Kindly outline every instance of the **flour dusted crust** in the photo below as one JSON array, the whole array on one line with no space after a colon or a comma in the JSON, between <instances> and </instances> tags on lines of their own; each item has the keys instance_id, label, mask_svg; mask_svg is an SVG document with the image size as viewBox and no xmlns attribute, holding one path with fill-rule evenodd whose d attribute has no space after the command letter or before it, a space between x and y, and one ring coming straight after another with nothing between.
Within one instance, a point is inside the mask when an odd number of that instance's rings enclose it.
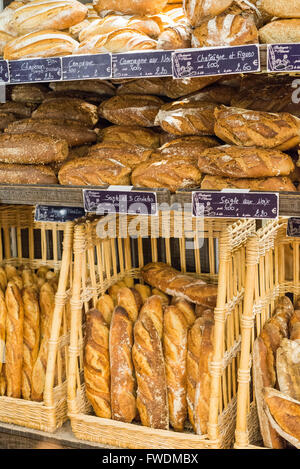
<instances>
[{"instance_id":1,"label":"flour dusted crust","mask_svg":"<svg viewBox=\"0 0 300 469\"><path fill-rule=\"evenodd\" d=\"M155 120L155 124L160 126L166 132L176 135L214 135L214 112L216 105L215 103L192 101L188 99L175 102L162 106L157 115Z\"/></svg>"},{"instance_id":2,"label":"flour dusted crust","mask_svg":"<svg viewBox=\"0 0 300 469\"><path fill-rule=\"evenodd\" d=\"M12 20L13 25L19 34L24 34L40 30L51 29L64 30L84 20L87 15L88 10L87 7L80 2L75 0L33 0L25 5L15 10Z\"/></svg>"},{"instance_id":3,"label":"flour dusted crust","mask_svg":"<svg viewBox=\"0 0 300 469\"><path fill-rule=\"evenodd\" d=\"M265 148L272 148L285 151L298 146L300 142L300 119L287 113L281 113L279 114L255 111L231 107L221 106L215 110L215 127L214 125L215 134L222 140L227 143L249 147L254 146Z\"/></svg>"},{"instance_id":4,"label":"flour dusted crust","mask_svg":"<svg viewBox=\"0 0 300 469\"><path fill-rule=\"evenodd\" d=\"M124 95L111 98L100 105L98 109L99 115L111 122L120 125L130 125L146 127L151 127L155 126L155 119L159 110L163 106L163 101L158 97L147 95L135 95L131 94L129 95Z\"/></svg>"},{"instance_id":5,"label":"flour dusted crust","mask_svg":"<svg viewBox=\"0 0 300 469\"><path fill-rule=\"evenodd\" d=\"M123 14L152 15L150 14L160 13L167 4L167 0L94 0L94 8L98 13L103 11L103 10L119 12Z\"/></svg>"},{"instance_id":6,"label":"flour dusted crust","mask_svg":"<svg viewBox=\"0 0 300 469\"><path fill-rule=\"evenodd\" d=\"M168 27L159 35L157 42L157 49L167 50L184 49L191 47L191 32L190 28L182 24L177 25Z\"/></svg>"},{"instance_id":7,"label":"flour dusted crust","mask_svg":"<svg viewBox=\"0 0 300 469\"><path fill-rule=\"evenodd\" d=\"M223 177L213 176L206 175L203 179L201 183L201 189L206 190L220 190L230 188L245 189L249 189L254 191L295 192L297 191L295 186L289 177L275 177L263 178L249 179L227 178Z\"/></svg>"},{"instance_id":8,"label":"flour dusted crust","mask_svg":"<svg viewBox=\"0 0 300 469\"><path fill-rule=\"evenodd\" d=\"M87 39L80 43L78 47L74 53L78 54L95 53L106 53L104 52L119 53L140 50L151 50L156 49L157 42L146 34L135 30L136 29L123 28L104 35L95 35L87 38Z\"/></svg>"},{"instance_id":9,"label":"flour dusted crust","mask_svg":"<svg viewBox=\"0 0 300 469\"><path fill-rule=\"evenodd\" d=\"M136 395L135 397L136 387L132 358L133 336L133 324L129 317L128 312L123 308L119 306L114 309L109 335L109 351L110 365L111 387L111 405L112 419L128 423L132 422L136 415Z\"/></svg>"},{"instance_id":10,"label":"flour dusted crust","mask_svg":"<svg viewBox=\"0 0 300 469\"><path fill-rule=\"evenodd\" d=\"M208 148L214 147L218 145L218 141L214 137L204 136L185 136L183 137L177 138L161 146L159 150L159 154L164 157L166 156L183 158L187 158L187 160L195 158L196 161L203 149ZM158 155L157 151L154 155Z\"/></svg>"},{"instance_id":11,"label":"flour dusted crust","mask_svg":"<svg viewBox=\"0 0 300 469\"><path fill-rule=\"evenodd\" d=\"M212 77L206 77L179 79L167 78L163 81L165 81L165 90L166 96L172 99L175 99L190 95L191 94L202 89L211 84L216 82L223 77L217 76Z\"/></svg>"},{"instance_id":12,"label":"flour dusted crust","mask_svg":"<svg viewBox=\"0 0 300 469\"><path fill-rule=\"evenodd\" d=\"M300 18L295 19L277 20L269 23L262 27L259 31L259 38L262 43L296 43L300 41Z\"/></svg>"},{"instance_id":13,"label":"flour dusted crust","mask_svg":"<svg viewBox=\"0 0 300 469\"><path fill-rule=\"evenodd\" d=\"M118 95L131 94L143 94L150 95L165 96L165 82L164 78L140 78L142 79L133 80L129 82L123 84L118 87L117 93Z\"/></svg>"},{"instance_id":14,"label":"flour dusted crust","mask_svg":"<svg viewBox=\"0 0 300 469\"><path fill-rule=\"evenodd\" d=\"M152 149L149 149L142 146L130 144L122 142L104 142L91 146L88 153L88 157L97 157L100 161L109 158L119 162L124 165L134 168L141 163L147 161L152 153Z\"/></svg>"},{"instance_id":15,"label":"flour dusted crust","mask_svg":"<svg viewBox=\"0 0 300 469\"><path fill-rule=\"evenodd\" d=\"M265 149L254 147L239 147L227 145L204 150L198 160L198 166L201 172L214 176L234 178L257 178L277 176L287 176L294 170L294 164L290 156L280 151L276 150Z\"/></svg>"},{"instance_id":16,"label":"flour dusted crust","mask_svg":"<svg viewBox=\"0 0 300 469\"><path fill-rule=\"evenodd\" d=\"M290 340L286 338L282 340L279 348L277 349L276 358L276 365L277 377L280 391L290 397L299 401L300 397L300 340Z\"/></svg>"},{"instance_id":17,"label":"flour dusted crust","mask_svg":"<svg viewBox=\"0 0 300 469\"><path fill-rule=\"evenodd\" d=\"M78 47L79 43L66 33L50 29L26 34L15 39L5 45L3 55L4 59L9 60L16 60L21 58L42 57L51 57L72 54L74 50Z\"/></svg>"},{"instance_id":18,"label":"flour dusted crust","mask_svg":"<svg viewBox=\"0 0 300 469\"><path fill-rule=\"evenodd\" d=\"M112 142L125 143L143 147L157 149L160 145L160 135L148 128L144 128L137 126L122 126L115 125L103 128L100 135L102 142Z\"/></svg>"},{"instance_id":19,"label":"flour dusted crust","mask_svg":"<svg viewBox=\"0 0 300 469\"><path fill-rule=\"evenodd\" d=\"M193 27L198 26L205 17L211 16L215 16L219 15L229 8L232 4L234 0L184 0L183 4L185 12L188 18L190 23Z\"/></svg>"},{"instance_id":20,"label":"flour dusted crust","mask_svg":"<svg viewBox=\"0 0 300 469\"><path fill-rule=\"evenodd\" d=\"M200 48L203 47L226 46L233 46L237 45L258 43L258 32L254 21L249 17L245 17L241 15L225 14L223 15L217 16L202 22L193 32L192 39L192 47Z\"/></svg>"}]
</instances>

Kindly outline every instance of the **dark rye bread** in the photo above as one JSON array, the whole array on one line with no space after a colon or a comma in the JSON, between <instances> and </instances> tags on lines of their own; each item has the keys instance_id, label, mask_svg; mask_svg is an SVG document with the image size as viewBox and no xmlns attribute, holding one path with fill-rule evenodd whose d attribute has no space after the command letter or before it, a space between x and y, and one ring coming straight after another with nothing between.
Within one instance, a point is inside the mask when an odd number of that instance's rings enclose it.
<instances>
[{"instance_id":1,"label":"dark rye bread","mask_svg":"<svg viewBox=\"0 0 300 469\"><path fill-rule=\"evenodd\" d=\"M98 121L97 108L95 105L86 102L80 99L74 98L54 98L50 99L47 99L31 114L34 119L48 118L53 119L66 119L78 121L83 124L91 128L95 126Z\"/></svg>"}]
</instances>

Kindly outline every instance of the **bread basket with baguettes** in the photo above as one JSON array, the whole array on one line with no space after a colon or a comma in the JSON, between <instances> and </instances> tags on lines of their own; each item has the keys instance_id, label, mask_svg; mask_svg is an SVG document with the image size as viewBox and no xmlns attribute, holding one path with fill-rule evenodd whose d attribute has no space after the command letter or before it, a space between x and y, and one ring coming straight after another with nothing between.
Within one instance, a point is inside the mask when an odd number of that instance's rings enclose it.
<instances>
[{"instance_id":1,"label":"bread basket with baguettes","mask_svg":"<svg viewBox=\"0 0 300 469\"><path fill-rule=\"evenodd\" d=\"M1 242L0 275L1 280L0 319L1 357L5 354L0 364L0 421L49 432L53 432L67 420L67 350L69 338L70 309L68 295L73 233L73 222L59 223L35 222L33 214L33 206L1 206L0 212Z\"/></svg>"},{"instance_id":2,"label":"bread basket with baguettes","mask_svg":"<svg viewBox=\"0 0 300 469\"><path fill-rule=\"evenodd\" d=\"M139 218L132 216L127 219L117 217L115 228L113 218L83 220L76 224L74 232L74 258L75 266L73 271L71 340L69 349L68 412L74 434L80 439L127 448L228 448L233 444L236 411L237 369L239 357L240 337L239 319L243 305L245 269L245 241L255 230L255 221L210 220L190 219L190 233L183 234L188 221L183 222L179 212L170 212L170 233L166 232L166 212L156 216ZM198 366L202 371L199 381L205 386L201 391L196 380ZM129 230L134 226L138 227L136 235ZM195 304L199 317L195 322ZM141 421L136 420L136 407ZM135 380L138 386L138 393L136 397Z\"/></svg>"},{"instance_id":3,"label":"bread basket with baguettes","mask_svg":"<svg viewBox=\"0 0 300 469\"><path fill-rule=\"evenodd\" d=\"M298 353L300 308L299 307L300 283L299 266L299 238L287 237L287 219L280 219L268 223L247 241L246 256L246 285L243 315L241 321L242 330L241 357L238 374L237 421L235 444L236 449L261 449L265 448L282 449L286 447L288 442L293 444L297 439L296 429L292 424L297 422L289 407L295 396L299 402L299 378L296 365Z\"/></svg>"}]
</instances>

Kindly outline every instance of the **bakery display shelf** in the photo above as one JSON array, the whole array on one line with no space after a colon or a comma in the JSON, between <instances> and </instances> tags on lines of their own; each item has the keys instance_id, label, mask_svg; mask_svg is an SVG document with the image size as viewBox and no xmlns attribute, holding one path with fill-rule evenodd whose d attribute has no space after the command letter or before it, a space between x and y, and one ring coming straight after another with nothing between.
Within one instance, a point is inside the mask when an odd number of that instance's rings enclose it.
<instances>
[{"instance_id":1,"label":"bakery display shelf","mask_svg":"<svg viewBox=\"0 0 300 469\"><path fill-rule=\"evenodd\" d=\"M279 215L282 217L300 217L300 193L291 192L279 193ZM187 211L192 202L192 193L197 191L201 191L201 189L196 189L187 191L186 190L178 191L174 198L174 203L176 203L183 207L185 204ZM234 193L235 189L232 189L232 193ZM261 191L261 195L265 194ZM209 191L212 192L219 192L217 191ZM226 194L226 192L223 193Z\"/></svg>"},{"instance_id":2,"label":"bakery display shelf","mask_svg":"<svg viewBox=\"0 0 300 469\"><path fill-rule=\"evenodd\" d=\"M35 205L39 204L44 205L79 207L84 207L83 194L83 189L95 190L102 189L103 191L103 187L87 186L63 186L55 185L51 186L39 185L12 185L0 184L0 204ZM157 202L159 205L164 203L169 204L170 202L170 192L166 189L148 189L147 187L146 191L157 193ZM146 189L136 188L135 191L144 191Z\"/></svg>"}]
</instances>

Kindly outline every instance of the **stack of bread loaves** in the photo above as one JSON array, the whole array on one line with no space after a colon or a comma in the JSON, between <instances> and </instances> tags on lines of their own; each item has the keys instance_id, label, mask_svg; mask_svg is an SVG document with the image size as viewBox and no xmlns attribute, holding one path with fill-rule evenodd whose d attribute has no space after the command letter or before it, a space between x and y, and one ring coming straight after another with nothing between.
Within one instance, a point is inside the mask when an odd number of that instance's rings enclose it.
<instances>
[{"instance_id":1,"label":"stack of bread loaves","mask_svg":"<svg viewBox=\"0 0 300 469\"><path fill-rule=\"evenodd\" d=\"M39 401L43 400L48 351L48 343L50 338L55 299L55 293L57 289L58 275L46 267L41 267L34 271L25 266L17 268L12 265L8 264L0 268L0 336L1 340L0 381L0 395L16 398ZM64 371L62 376L66 376L63 362L62 364ZM5 361L3 358L5 348Z\"/></svg>"},{"instance_id":2,"label":"stack of bread loaves","mask_svg":"<svg viewBox=\"0 0 300 469\"><path fill-rule=\"evenodd\" d=\"M300 378L299 367L300 345L300 300L296 301L295 310L290 300L286 296L278 299L273 317L264 325L260 335L254 343L253 353L254 387L261 432L265 446L274 449L282 449L286 447L288 442L299 449L300 445Z\"/></svg>"},{"instance_id":3,"label":"stack of bread loaves","mask_svg":"<svg viewBox=\"0 0 300 469\"><path fill-rule=\"evenodd\" d=\"M170 425L175 431L183 431L186 427L187 417L196 434L207 434L207 429L210 389L210 378L208 366L212 359L214 326L213 311L216 300L217 287L183 274L163 263L151 263L142 268L142 275L147 284L134 284L133 278L126 278L109 288L108 293L99 298L97 308L88 312L84 354L84 373L86 394L97 416L129 423L134 421L148 427L168 430Z\"/></svg>"}]
</instances>

